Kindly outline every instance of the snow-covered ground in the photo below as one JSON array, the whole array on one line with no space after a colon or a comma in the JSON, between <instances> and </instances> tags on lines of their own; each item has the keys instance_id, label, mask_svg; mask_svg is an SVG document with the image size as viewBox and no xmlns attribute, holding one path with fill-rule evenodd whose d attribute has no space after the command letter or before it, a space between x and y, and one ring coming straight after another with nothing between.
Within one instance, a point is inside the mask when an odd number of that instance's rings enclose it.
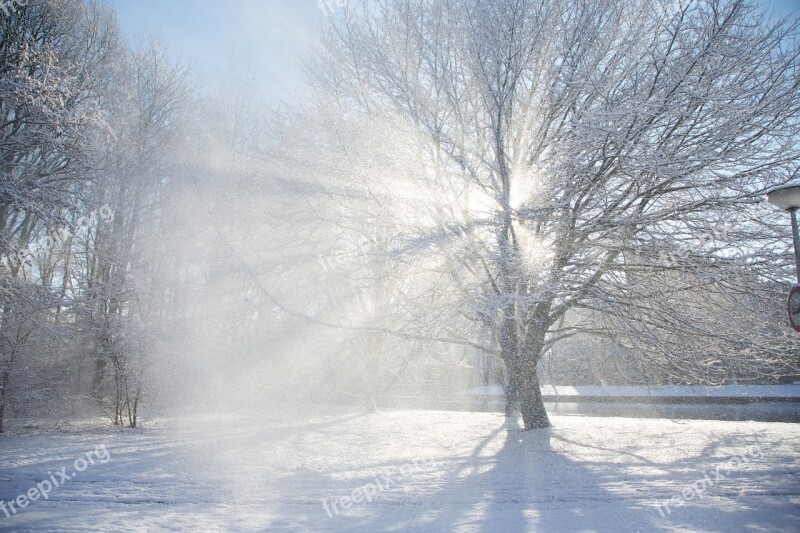
<instances>
[{"instance_id":1,"label":"snow-covered ground","mask_svg":"<svg viewBox=\"0 0 800 533\"><path fill-rule=\"evenodd\" d=\"M237 531L663 531L800 531L800 424L577 417L553 417L554 429L527 433L505 425L501 414L428 411L396 411L365 415L353 410L330 408L315 415L309 408L281 408L282 414L210 416L153 420L144 429L119 431L86 427L53 431L22 429L0 437L0 499L7 503L30 491L37 499L7 518L0 510L0 529L20 531L153 530ZM55 485L44 500L36 484L46 490L45 480Z\"/></svg>"}]
</instances>

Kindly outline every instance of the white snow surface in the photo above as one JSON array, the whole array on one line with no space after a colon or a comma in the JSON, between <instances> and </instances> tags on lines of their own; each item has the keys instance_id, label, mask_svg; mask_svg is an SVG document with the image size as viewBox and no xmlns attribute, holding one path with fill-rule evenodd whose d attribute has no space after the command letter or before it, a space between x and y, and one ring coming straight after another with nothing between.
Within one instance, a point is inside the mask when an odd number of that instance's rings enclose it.
<instances>
[{"instance_id":1,"label":"white snow surface","mask_svg":"<svg viewBox=\"0 0 800 533\"><path fill-rule=\"evenodd\" d=\"M0 529L12 531L576 531L800 531L800 425L775 423L579 417L552 417L553 429L521 432L517 422L507 423L501 414L433 411L394 411L366 414L347 408L279 407L275 413L199 416L150 420L142 429L115 431L95 424L56 430L18 429L0 437L0 499L8 503L63 468L74 477L9 518L0 512ZM75 459L104 444L111 458L75 473ZM371 498L342 508L344 496L362 500L368 491ZM660 513L658 507L674 497L681 502ZM740 465L730 459L745 456Z\"/></svg>"}]
</instances>

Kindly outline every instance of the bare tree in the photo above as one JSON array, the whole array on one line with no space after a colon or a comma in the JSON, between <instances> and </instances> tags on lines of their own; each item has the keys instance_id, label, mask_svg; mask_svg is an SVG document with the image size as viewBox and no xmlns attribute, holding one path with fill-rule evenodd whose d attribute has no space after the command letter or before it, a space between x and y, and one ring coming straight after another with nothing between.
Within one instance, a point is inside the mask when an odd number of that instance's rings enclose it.
<instances>
[{"instance_id":1,"label":"bare tree","mask_svg":"<svg viewBox=\"0 0 800 533\"><path fill-rule=\"evenodd\" d=\"M765 189L795 180L798 170L798 66L797 23L772 24L755 6L745 1L671 2L574 2L518 0L464 0L441 2L379 0L362 5L354 2L333 17L315 63L317 85L338 96L337 105L348 113L400 118L421 135L430 189L464 192L453 196L465 218L437 240L463 252L460 276L483 291L482 304L469 306L483 316L499 316L500 351L527 430L549 426L537 379L537 363L552 345L580 331L642 339L646 323L673 333L670 341L656 343L676 353L683 337L733 336L736 331L712 332L712 319L691 323L676 304L686 291L723 295L739 290L737 271L754 271L756 280L789 280L785 250L766 221L756 219ZM566 313L579 309L599 311L610 323L564 321ZM740 213L741 226L721 237L714 229L732 213ZM672 357L677 369L702 365L697 359ZM663 272L678 272L684 291L663 291L676 281ZM750 283L746 292L757 298L768 295ZM666 350L654 350L642 358L664 357Z\"/></svg>"},{"instance_id":2,"label":"bare tree","mask_svg":"<svg viewBox=\"0 0 800 533\"><path fill-rule=\"evenodd\" d=\"M184 67L169 60L163 46L155 41L127 53L120 59L119 78L112 110L113 141L106 143L107 165L101 178L95 181L92 199L95 206L106 206L110 219L107 224L99 224L80 242L81 252L86 258L81 280L85 290L81 299L84 310L81 320L85 333L91 337L94 359L93 395L96 402L118 426L126 416L131 427L136 427L138 407L143 390L142 381L151 344L148 332L151 318L158 308L154 303L163 296L149 290L161 271L161 257L155 252L162 228L165 199L173 186L176 152L183 141L181 134L185 122L189 91L188 73Z\"/></svg>"},{"instance_id":3,"label":"bare tree","mask_svg":"<svg viewBox=\"0 0 800 533\"><path fill-rule=\"evenodd\" d=\"M0 190L0 253L6 254L10 247L24 248L35 224L57 222L64 208L76 205L77 192L76 183L90 177L92 134L101 122L100 103L102 88L109 78L100 72L108 68L117 51L117 32L115 23L108 10L77 0L30 1L0 21L0 152L2 156Z\"/></svg>"},{"instance_id":4,"label":"bare tree","mask_svg":"<svg viewBox=\"0 0 800 533\"><path fill-rule=\"evenodd\" d=\"M42 341L59 329L62 339L64 332L59 326L60 312L65 302L65 288L70 279L69 270L55 274L58 264L69 264L66 258L59 259L55 251L69 255L68 247L55 246L58 229L65 229L81 205L95 160L92 142L98 130L105 129L100 111L102 94L109 79L104 73L115 58L118 44L116 25L109 11L93 3L76 0L28 1L0 19L0 324L3 406L14 374L13 362L22 354L54 348ZM63 284L60 294L52 289L59 275ZM36 384L28 380L27 387L36 390Z\"/></svg>"}]
</instances>

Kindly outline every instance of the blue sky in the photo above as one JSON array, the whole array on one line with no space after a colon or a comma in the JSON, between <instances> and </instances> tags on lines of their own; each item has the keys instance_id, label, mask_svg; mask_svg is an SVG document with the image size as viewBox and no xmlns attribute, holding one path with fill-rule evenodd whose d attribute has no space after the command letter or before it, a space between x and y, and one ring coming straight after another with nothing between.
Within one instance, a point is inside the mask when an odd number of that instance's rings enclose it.
<instances>
[{"instance_id":1,"label":"blue sky","mask_svg":"<svg viewBox=\"0 0 800 533\"><path fill-rule=\"evenodd\" d=\"M315 0L100 0L105 4L115 7L123 36L133 43L150 35L159 35L173 53L192 66L195 73L211 86L220 81L223 85L250 85L269 102L276 103L283 97L297 91L300 85L300 59L317 26L325 18Z\"/></svg>"},{"instance_id":2,"label":"blue sky","mask_svg":"<svg viewBox=\"0 0 800 533\"><path fill-rule=\"evenodd\" d=\"M765 0L763 3L767 5L772 6L778 11L784 14L788 14L799 9L800 9L800 0Z\"/></svg>"},{"instance_id":3,"label":"blue sky","mask_svg":"<svg viewBox=\"0 0 800 533\"><path fill-rule=\"evenodd\" d=\"M100 0L115 8L124 36L132 42L150 34L160 35L172 51L194 67L194 71L206 84L213 85L219 81L223 85L249 85L268 102L277 103L283 98L299 92L301 81L299 64L306 46L324 17L317 0ZM763 0L765 4L774 8L777 14L786 15L800 8L800 0ZM341 0L330 0L334 10Z\"/></svg>"}]
</instances>

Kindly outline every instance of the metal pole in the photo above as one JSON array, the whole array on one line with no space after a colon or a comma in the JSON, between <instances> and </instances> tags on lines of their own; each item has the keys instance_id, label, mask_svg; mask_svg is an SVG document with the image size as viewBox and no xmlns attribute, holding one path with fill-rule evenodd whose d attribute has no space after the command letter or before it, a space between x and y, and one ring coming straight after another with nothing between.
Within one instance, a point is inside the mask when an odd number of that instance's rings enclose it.
<instances>
[{"instance_id":1,"label":"metal pole","mask_svg":"<svg viewBox=\"0 0 800 533\"><path fill-rule=\"evenodd\" d=\"M797 212L797 208L793 208L789 210L791 217L793 236L795 255L796 268L798 284L800 285L800 231L798 228Z\"/></svg>"}]
</instances>

